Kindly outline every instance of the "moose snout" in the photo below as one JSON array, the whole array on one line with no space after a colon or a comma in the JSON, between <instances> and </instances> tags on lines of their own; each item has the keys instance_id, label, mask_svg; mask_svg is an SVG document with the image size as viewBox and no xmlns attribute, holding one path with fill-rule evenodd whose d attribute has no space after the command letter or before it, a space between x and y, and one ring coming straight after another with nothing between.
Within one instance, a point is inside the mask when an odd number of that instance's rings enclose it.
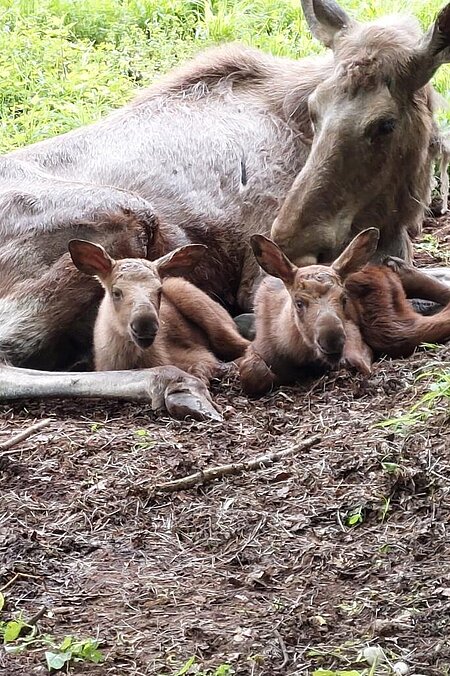
<instances>
[{"instance_id":1,"label":"moose snout","mask_svg":"<svg viewBox=\"0 0 450 676\"><path fill-rule=\"evenodd\" d=\"M322 354L327 360L335 362L341 358L343 351L346 337L344 328L342 322L339 321L333 322L331 326L323 326L317 336L317 344Z\"/></svg>"},{"instance_id":2,"label":"moose snout","mask_svg":"<svg viewBox=\"0 0 450 676\"><path fill-rule=\"evenodd\" d=\"M134 317L130 323L130 331L133 341L141 348L147 348L154 342L159 326L159 322L157 317L153 315L149 315L139 315Z\"/></svg>"}]
</instances>

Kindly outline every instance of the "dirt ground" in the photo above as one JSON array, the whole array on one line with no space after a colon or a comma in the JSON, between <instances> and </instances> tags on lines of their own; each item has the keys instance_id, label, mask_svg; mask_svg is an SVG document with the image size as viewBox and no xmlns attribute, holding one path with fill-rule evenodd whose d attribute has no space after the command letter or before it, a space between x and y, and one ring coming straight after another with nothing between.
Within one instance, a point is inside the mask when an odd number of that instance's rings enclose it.
<instances>
[{"instance_id":1,"label":"dirt ground","mask_svg":"<svg viewBox=\"0 0 450 676\"><path fill-rule=\"evenodd\" d=\"M181 423L154 414L141 405L89 402L24 402L0 405L0 443L38 419L51 417L51 425L3 455L0 468L0 587L7 601L0 617L6 621L21 611L25 619L44 608L38 631L58 637L98 638L106 660L100 667L82 662L70 666L70 674L175 675L193 654L205 673L227 663L240 675L312 674L318 668L370 673L362 653L367 646L382 646L389 661L371 674L392 673L390 666L400 659L409 665L409 674L450 675L450 433L447 408L441 403L429 420L405 431L375 426L379 422L405 413L428 388L429 379L417 380L418 374L438 366L449 369L450 346L437 349L420 349L410 360L378 361L369 379L342 371L290 388L283 388L256 402L246 400L235 381L216 386L214 395L227 414L225 424ZM309 450L301 450L273 465L199 487L155 497L152 486L214 465L254 458L265 453L295 446L314 435L320 436ZM0 652L0 673L6 676L27 676L46 672L42 649L15 655ZM441 263L450 234L450 217L426 222L426 231L440 236L441 255L430 244L417 248L421 264Z\"/></svg>"}]
</instances>

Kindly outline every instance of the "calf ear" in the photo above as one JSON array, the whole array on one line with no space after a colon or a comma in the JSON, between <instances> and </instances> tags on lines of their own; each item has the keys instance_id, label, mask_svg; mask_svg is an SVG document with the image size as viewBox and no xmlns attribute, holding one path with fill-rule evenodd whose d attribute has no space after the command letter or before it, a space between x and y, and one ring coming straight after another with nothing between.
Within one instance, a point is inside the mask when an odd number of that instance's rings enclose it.
<instances>
[{"instance_id":1,"label":"calf ear","mask_svg":"<svg viewBox=\"0 0 450 676\"><path fill-rule=\"evenodd\" d=\"M158 272L161 277L183 275L188 273L197 265L204 255L207 249L206 245L196 244L190 244L176 249L164 256L154 261Z\"/></svg>"},{"instance_id":2,"label":"calf ear","mask_svg":"<svg viewBox=\"0 0 450 676\"><path fill-rule=\"evenodd\" d=\"M261 268L270 275L279 278L287 285L292 285L298 268L294 265L274 242L270 239L262 235L257 234L250 237L250 243L254 254Z\"/></svg>"},{"instance_id":3,"label":"calf ear","mask_svg":"<svg viewBox=\"0 0 450 676\"><path fill-rule=\"evenodd\" d=\"M354 238L343 252L330 267L344 280L349 275L357 271L366 265L375 253L377 248L379 237L379 230L375 228L370 228L361 232Z\"/></svg>"},{"instance_id":4,"label":"calf ear","mask_svg":"<svg viewBox=\"0 0 450 676\"><path fill-rule=\"evenodd\" d=\"M111 273L114 261L108 254L102 246L88 241L74 239L69 241L68 247L74 265L82 272L88 275L103 278L107 276Z\"/></svg>"}]
</instances>

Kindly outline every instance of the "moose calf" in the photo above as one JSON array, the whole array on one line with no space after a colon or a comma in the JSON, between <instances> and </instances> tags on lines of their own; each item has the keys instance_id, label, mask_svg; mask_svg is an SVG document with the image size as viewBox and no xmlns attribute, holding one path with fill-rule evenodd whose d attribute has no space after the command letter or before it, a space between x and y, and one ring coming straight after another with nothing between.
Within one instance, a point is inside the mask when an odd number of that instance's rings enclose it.
<instances>
[{"instance_id":1,"label":"moose calf","mask_svg":"<svg viewBox=\"0 0 450 676\"><path fill-rule=\"evenodd\" d=\"M274 385L292 382L299 376L302 369L308 365L332 366L344 360L365 374L370 373L372 357L370 348L363 342L351 304L347 305L347 296L344 283L348 276L365 266L376 250L379 234L378 229L370 228L357 235L335 262L331 266L315 265L298 268L287 258L273 241L261 235L252 236L251 245L258 263L269 276L264 278L255 295L255 313L256 335L239 364L240 375L243 388L246 393L256 396L261 395L271 389Z\"/></svg>"},{"instance_id":2,"label":"moose calf","mask_svg":"<svg viewBox=\"0 0 450 676\"><path fill-rule=\"evenodd\" d=\"M180 247L154 261L139 259L113 260L101 246L84 240L70 240L69 250L75 266L85 274L97 277L106 291L100 306L94 330L94 357L96 371L151 368L158 366L173 365L196 376L206 383L224 369L220 360L231 361L243 355L248 343L237 331L232 319L222 307L199 289L184 279L166 276L188 273L199 262L207 247L195 244Z\"/></svg>"},{"instance_id":3,"label":"moose calf","mask_svg":"<svg viewBox=\"0 0 450 676\"><path fill-rule=\"evenodd\" d=\"M448 285L399 259L391 257L387 259L384 266L368 265L361 270L350 276L345 285L350 296L354 314L364 340L375 353L395 357L408 357L422 342L437 343L447 341L450 337L450 289ZM418 298L431 301L446 306L434 316L422 316L412 308L407 298Z\"/></svg>"}]
</instances>

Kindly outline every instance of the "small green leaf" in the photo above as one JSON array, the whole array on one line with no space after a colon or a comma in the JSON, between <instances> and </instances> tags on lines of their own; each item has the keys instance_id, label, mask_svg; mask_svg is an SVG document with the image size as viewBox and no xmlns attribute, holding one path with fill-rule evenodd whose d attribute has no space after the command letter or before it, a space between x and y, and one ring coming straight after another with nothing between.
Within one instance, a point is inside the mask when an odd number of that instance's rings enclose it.
<instances>
[{"instance_id":1,"label":"small green leaf","mask_svg":"<svg viewBox=\"0 0 450 676\"><path fill-rule=\"evenodd\" d=\"M23 627L27 626L26 623L20 620L12 620L7 622L6 626L4 630L4 644L15 640L18 638Z\"/></svg>"},{"instance_id":2,"label":"small green leaf","mask_svg":"<svg viewBox=\"0 0 450 676\"><path fill-rule=\"evenodd\" d=\"M46 651L45 654L47 665L49 671L54 670L59 670L64 667L65 664L70 661L72 657L72 653L70 651L66 652L56 653L50 651Z\"/></svg>"},{"instance_id":3,"label":"small green leaf","mask_svg":"<svg viewBox=\"0 0 450 676\"><path fill-rule=\"evenodd\" d=\"M5 600L4 596L0 591L0 611L2 610L5 604Z\"/></svg>"},{"instance_id":4,"label":"small green leaf","mask_svg":"<svg viewBox=\"0 0 450 676\"><path fill-rule=\"evenodd\" d=\"M148 431L145 429L136 429L135 432L136 436L143 437L147 436L148 435Z\"/></svg>"},{"instance_id":5,"label":"small green leaf","mask_svg":"<svg viewBox=\"0 0 450 676\"><path fill-rule=\"evenodd\" d=\"M71 647L73 642L73 637L69 635L67 637L66 635L62 642L59 646L59 651L64 652L68 651Z\"/></svg>"},{"instance_id":6,"label":"small green leaf","mask_svg":"<svg viewBox=\"0 0 450 676\"><path fill-rule=\"evenodd\" d=\"M195 656L192 656L183 666L177 673L176 676L183 676L189 672L190 667L194 665L195 661Z\"/></svg>"},{"instance_id":7,"label":"small green leaf","mask_svg":"<svg viewBox=\"0 0 450 676\"><path fill-rule=\"evenodd\" d=\"M312 676L362 676L361 672L353 670L349 671L345 670L338 670L336 671L332 670L328 670L318 669L312 673Z\"/></svg>"}]
</instances>

